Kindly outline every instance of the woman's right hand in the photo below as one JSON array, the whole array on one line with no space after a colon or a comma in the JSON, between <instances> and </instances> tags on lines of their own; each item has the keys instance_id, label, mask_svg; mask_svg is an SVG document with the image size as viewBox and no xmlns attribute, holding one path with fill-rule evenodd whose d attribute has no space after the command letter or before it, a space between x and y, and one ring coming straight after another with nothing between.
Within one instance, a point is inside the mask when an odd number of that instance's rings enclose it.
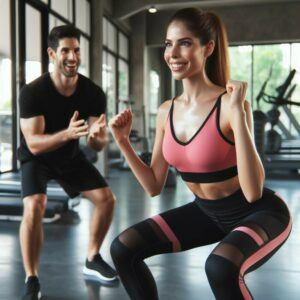
<instances>
[{"instance_id":1,"label":"woman's right hand","mask_svg":"<svg viewBox=\"0 0 300 300\"><path fill-rule=\"evenodd\" d=\"M117 143L121 143L129 139L129 135L131 131L132 125L132 117L133 119L132 113L130 109L126 109L111 119L108 124L113 136Z\"/></svg>"}]
</instances>

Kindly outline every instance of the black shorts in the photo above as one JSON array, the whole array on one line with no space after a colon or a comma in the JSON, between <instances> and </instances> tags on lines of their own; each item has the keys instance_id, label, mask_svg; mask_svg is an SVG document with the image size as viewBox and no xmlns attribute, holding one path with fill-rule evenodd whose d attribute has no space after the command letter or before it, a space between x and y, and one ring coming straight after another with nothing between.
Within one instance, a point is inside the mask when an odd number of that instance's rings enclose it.
<instances>
[{"instance_id":1,"label":"black shorts","mask_svg":"<svg viewBox=\"0 0 300 300\"><path fill-rule=\"evenodd\" d=\"M108 186L105 180L96 168L83 156L77 156L77 157L62 164L52 164L37 160L32 160L21 163L22 198L39 193L43 193L46 194L47 186L47 182L52 179L56 180L70 197L71 198L78 196L81 192L99 188L103 188Z\"/></svg>"}]
</instances>

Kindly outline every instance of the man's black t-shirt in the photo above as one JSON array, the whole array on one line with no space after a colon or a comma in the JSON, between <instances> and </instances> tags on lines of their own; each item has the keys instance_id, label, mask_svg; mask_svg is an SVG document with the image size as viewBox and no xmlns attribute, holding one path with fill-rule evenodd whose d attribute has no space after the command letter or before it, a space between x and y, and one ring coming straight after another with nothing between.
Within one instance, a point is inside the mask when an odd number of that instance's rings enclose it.
<instances>
[{"instance_id":1,"label":"man's black t-shirt","mask_svg":"<svg viewBox=\"0 0 300 300\"><path fill-rule=\"evenodd\" d=\"M83 119L87 120L88 116L99 116L106 111L106 98L104 93L101 88L96 85L92 81L80 74L79 75L75 91L71 96L67 97L60 94L56 89L49 73L46 73L21 89L19 100L20 110L20 118L31 118L37 116L43 116L45 120L45 134L52 134L65 129L69 126L70 120L76 110L79 112L78 120ZM75 140L69 141L58 149L37 155L33 155L28 148L24 137L22 137L20 146L18 150L18 157L21 162L39 158L48 162L60 163L73 158L80 154L79 145L79 141Z\"/></svg>"}]
</instances>

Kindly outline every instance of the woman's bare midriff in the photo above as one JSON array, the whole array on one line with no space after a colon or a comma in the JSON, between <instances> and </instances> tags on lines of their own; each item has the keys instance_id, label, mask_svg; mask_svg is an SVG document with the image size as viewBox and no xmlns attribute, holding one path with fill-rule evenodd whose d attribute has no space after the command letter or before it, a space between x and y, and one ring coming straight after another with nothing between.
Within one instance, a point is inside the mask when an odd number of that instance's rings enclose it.
<instances>
[{"instance_id":1,"label":"woman's bare midriff","mask_svg":"<svg viewBox=\"0 0 300 300\"><path fill-rule=\"evenodd\" d=\"M186 182L186 183L188 187L194 194L203 199L214 200L215 200L228 196L232 194L240 188L239 180L238 179L238 175L234 177L229 179L221 182L205 183L194 183Z\"/></svg>"}]
</instances>

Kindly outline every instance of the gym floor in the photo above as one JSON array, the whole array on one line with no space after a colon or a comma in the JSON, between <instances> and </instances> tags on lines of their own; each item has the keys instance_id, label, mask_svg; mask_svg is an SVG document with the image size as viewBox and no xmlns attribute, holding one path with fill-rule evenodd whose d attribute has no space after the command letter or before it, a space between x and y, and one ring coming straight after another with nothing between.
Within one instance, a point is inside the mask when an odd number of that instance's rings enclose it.
<instances>
[{"instance_id":1,"label":"gym floor","mask_svg":"<svg viewBox=\"0 0 300 300\"><path fill-rule=\"evenodd\" d=\"M76 208L74 213L69 213L61 220L53 224L45 224L45 241L41 258L40 277L44 300L116 300L129 299L122 285L110 286L104 286L96 281L85 280L81 272L84 264L88 240L88 225L92 206L88 201L83 199ZM300 219L298 215L300 211L300 196L299 181L287 181L273 180L266 182L266 186L276 190L287 202L293 216L293 230L290 237L277 254L258 270L246 276L246 282L256 300L294 300L299 299L300 289ZM110 230L103 245L101 253L110 262L109 246L114 237L129 226L150 216L171 208L179 206L193 200L193 196L184 185L179 177L177 188L165 188L163 194L150 200L129 171L112 171L108 180L112 189L118 198L114 219ZM146 260L157 281L160 299L165 300L197 300L201 299L208 300L214 299L209 287L204 270L204 263L214 245L212 245L181 253L160 255ZM24 275L18 237L19 223L0 221L0 300L10 300L19 299L24 285Z\"/></svg>"}]
</instances>

